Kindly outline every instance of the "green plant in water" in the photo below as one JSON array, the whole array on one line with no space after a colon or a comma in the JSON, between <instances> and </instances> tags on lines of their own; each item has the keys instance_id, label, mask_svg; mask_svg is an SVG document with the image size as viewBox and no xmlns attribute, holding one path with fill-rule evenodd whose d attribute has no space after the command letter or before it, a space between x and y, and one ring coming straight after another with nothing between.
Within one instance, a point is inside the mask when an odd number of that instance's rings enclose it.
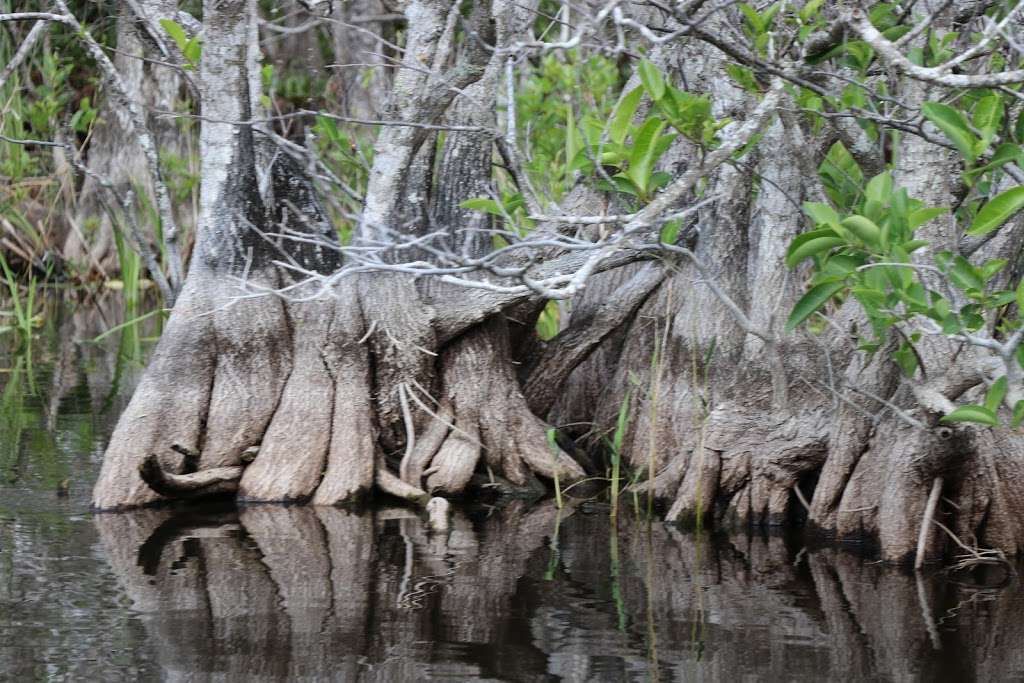
<instances>
[{"instance_id":1,"label":"green plant in water","mask_svg":"<svg viewBox=\"0 0 1024 683\"><path fill-rule=\"evenodd\" d=\"M544 576L544 580L549 581L553 581L560 559L560 551L559 540L561 517L561 507L559 504L559 510L556 515L554 528L549 545L550 553L548 564L545 570Z\"/></svg>"},{"instance_id":2,"label":"green plant in water","mask_svg":"<svg viewBox=\"0 0 1024 683\"><path fill-rule=\"evenodd\" d=\"M622 447L627 430L632 390L627 390L620 407L615 431L613 435L610 452L612 470L611 475L611 489L610 493L611 509L610 515L613 519L617 518L619 496L620 494Z\"/></svg>"},{"instance_id":3,"label":"green plant in water","mask_svg":"<svg viewBox=\"0 0 1024 683\"><path fill-rule=\"evenodd\" d=\"M35 275L31 275L23 297L21 292L21 288L14 273L10 267L2 252L0 252L0 264L11 301L12 310L7 314L12 320L12 324L5 326L0 326L0 331L14 331L18 335L20 344L30 349L34 329L41 323L41 316L35 312L38 284Z\"/></svg>"},{"instance_id":4,"label":"green plant in water","mask_svg":"<svg viewBox=\"0 0 1024 683\"><path fill-rule=\"evenodd\" d=\"M617 529L617 525L613 523L610 526L609 551L611 587L613 601L616 607L617 621L617 630L625 632L627 625L627 612L621 588L620 562Z\"/></svg>"},{"instance_id":5,"label":"green plant in water","mask_svg":"<svg viewBox=\"0 0 1024 683\"><path fill-rule=\"evenodd\" d=\"M19 355L9 373L4 389L0 397L0 466L7 481L12 481L16 478L15 465L17 461L22 434L28 425L29 419L28 414L24 409L25 390L21 379L27 358L23 355Z\"/></svg>"},{"instance_id":6,"label":"green plant in water","mask_svg":"<svg viewBox=\"0 0 1024 683\"><path fill-rule=\"evenodd\" d=\"M552 458L556 465L553 469L554 473L554 482L556 501L556 506L560 511L563 507L563 501L558 472L557 462L557 456L559 452L559 448L557 442L557 433L555 429L551 428L547 430L547 440L550 452L552 453Z\"/></svg>"},{"instance_id":7,"label":"green plant in water","mask_svg":"<svg viewBox=\"0 0 1024 683\"><path fill-rule=\"evenodd\" d=\"M141 285L141 272L142 268L141 259L137 252L127 244L123 232L119 229L114 229L115 244L121 271L121 286L124 298L126 312L133 317L137 310ZM117 281L111 281L111 285Z\"/></svg>"}]
</instances>

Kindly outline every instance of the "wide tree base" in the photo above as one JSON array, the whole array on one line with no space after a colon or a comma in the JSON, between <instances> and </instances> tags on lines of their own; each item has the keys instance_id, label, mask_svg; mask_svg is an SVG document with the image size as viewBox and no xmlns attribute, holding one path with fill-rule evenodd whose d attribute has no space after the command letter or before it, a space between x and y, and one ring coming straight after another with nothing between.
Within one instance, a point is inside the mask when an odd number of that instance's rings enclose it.
<instances>
[{"instance_id":1,"label":"wide tree base","mask_svg":"<svg viewBox=\"0 0 1024 683\"><path fill-rule=\"evenodd\" d=\"M174 499L233 494L241 501L345 505L358 503L375 489L423 505L434 495L459 496L466 491L475 473L503 487L537 488L536 476L570 483L585 476L581 467L548 439L548 426L529 410L513 370L505 325L499 317L490 319L447 342L439 343L428 303L393 278L366 276L328 298L305 302L286 301L273 295L251 296L253 285L275 286L272 272L250 274L247 290L209 275L191 276L144 377L112 436L93 498L97 510L125 509Z\"/></svg>"}]
</instances>

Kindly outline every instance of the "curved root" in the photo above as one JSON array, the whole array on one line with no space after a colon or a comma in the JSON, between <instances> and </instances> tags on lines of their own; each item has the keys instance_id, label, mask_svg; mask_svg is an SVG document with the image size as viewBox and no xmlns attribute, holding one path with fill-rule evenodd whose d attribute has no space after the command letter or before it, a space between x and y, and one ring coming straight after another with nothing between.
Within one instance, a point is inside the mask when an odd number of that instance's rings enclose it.
<instances>
[{"instance_id":1,"label":"curved root","mask_svg":"<svg viewBox=\"0 0 1024 683\"><path fill-rule=\"evenodd\" d=\"M168 498L185 499L236 492L244 470L244 466L227 466L206 469L187 474L178 474L166 471L155 454L149 454L139 466L139 474L142 480L155 492Z\"/></svg>"}]
</instances>

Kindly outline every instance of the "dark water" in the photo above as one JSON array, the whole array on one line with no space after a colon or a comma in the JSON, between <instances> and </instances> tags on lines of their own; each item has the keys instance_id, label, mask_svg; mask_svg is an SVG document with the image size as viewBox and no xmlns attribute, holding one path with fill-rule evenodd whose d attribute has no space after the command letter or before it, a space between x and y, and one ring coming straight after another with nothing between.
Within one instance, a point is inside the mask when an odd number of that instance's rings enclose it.
<instances>
[{"instance_id":1,"label":"dark water","mask_svg":"<svg viewBox=\"0 0 1024 683\"><path fill-rule=\"evenodd\" d=\"M550 504L479 508L457 514L449 536L428 535L416 514L397 505L355 514L333 509L262 506L93 516L87 511L88 495L108 435L140 370L153 322L83 345L122 319L118 301L52 311L32 351L3 357L0 398L0 678L7 680L450 680L572 681L665 680L1003 680L1024 678L1024 592L1019 578L995 574L952 579L938 571L917 579L835 550L807 550L791 538L697 538L660 523L646 524L626 509L614 534L605 507L591 503L559 512ZM67 480L69 495L57 495Z\"/></svg>"}]
</instances>

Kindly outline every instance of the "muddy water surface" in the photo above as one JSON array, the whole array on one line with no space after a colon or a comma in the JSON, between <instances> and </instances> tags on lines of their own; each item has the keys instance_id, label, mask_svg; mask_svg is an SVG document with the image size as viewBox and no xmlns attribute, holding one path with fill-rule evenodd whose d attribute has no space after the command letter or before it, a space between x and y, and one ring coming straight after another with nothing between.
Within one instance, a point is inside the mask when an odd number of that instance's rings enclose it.
<instances>
[{"instance_id":1,"label":"muddy water surface","mask_svg":"<svg viewBox=\"0 0 1024 683\"><path fill-rule=\"evenodd\" d=\"M88 512L88 495L108 435L140 371L156 320L87 343L123 319L119 301L109 300L100 305L51 310L33 348L1 356L0 391L0 678L7 680L406 680L613 681L626 680L1003 680L1024 678L1024 589L1019 578L995 570L983 575L953 577L934 571L920 577L892 571L846 552L805 548L795 539L697 537L624 511L614 532L605 507L592 502L559 511L551 504L481 507L457 513L450 535L430 535L409 509L382 506L357 514L331 509L217 506L94 516Z\"/></svg>"}]
</instances>

